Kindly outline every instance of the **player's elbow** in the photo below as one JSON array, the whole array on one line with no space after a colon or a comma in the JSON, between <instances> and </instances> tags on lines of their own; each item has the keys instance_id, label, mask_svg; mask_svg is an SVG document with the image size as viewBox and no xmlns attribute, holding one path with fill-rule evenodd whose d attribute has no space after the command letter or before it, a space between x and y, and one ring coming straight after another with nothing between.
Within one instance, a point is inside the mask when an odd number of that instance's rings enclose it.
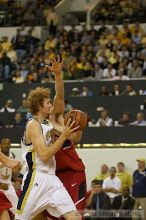
<instances>
[{"instance_id":1,"label":"player's elbow","mask_svg":"<svg viewBox=\"0 0 146 220\"><path fill-rule=\"evenodd\" d=\"M48 163L48 162L50 158L49 156L44 153L46 152L41 152L39 155L40 160L44 162L44 163Z\"/></svg>"},{"instance_id":2,"label":"player's elbow","mask_svg":"<svg viewBox=\"0 0 146 220\"><path fill-rule=\"evenodd\" d=\"M69 139L76 144L79 142L80 142L80 141L82 137L82 131L80 130L74 133L75 134L70 135Z\"/></svg>"},{"instance_id":3,"label":"player's elbow","mask_svg":"<svg viewBox=\"0 0 146 220\"><path fill-rule=\"evenodd\" d=\"M47 163L48 162L48 158L44 156L41 156L40 159L45 163Z\"/></svg>"}]
</instances>

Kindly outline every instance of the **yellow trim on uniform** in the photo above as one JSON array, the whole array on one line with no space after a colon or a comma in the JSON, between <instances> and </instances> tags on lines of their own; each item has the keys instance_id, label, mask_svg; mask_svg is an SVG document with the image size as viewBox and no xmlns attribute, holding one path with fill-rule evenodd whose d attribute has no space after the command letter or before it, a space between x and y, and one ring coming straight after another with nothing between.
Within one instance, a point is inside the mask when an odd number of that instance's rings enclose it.
<instances>
[{"instance_id":1,"label":"yellow trim on uniform","mask_svg":"<svg viewBox=\"0 0 146 220\"><path fill-rule=\"evenodd\" d=\"M33 185L36 172L35 168L36 168L35 153L36 152L32 152L32 157L33 165L32 169L35 169L31 172L33 172L32 175L29 185L29 186L25 195L22 203L21 208L19 211L17 208L16 214L22 214L24 209L29 196L31 190Z\"/></svg>"},{"instance_id":2,"label":"yellow trim on uniform","mask_svg":"<svg viewBox=\"0 0 146 220\"><path fill-rule=\"evenodd\" d=\"M36 169L36 164L35 155L35 151L32 151L32 157L33 165L32 169Z\"/></svg>"}]
</instances>

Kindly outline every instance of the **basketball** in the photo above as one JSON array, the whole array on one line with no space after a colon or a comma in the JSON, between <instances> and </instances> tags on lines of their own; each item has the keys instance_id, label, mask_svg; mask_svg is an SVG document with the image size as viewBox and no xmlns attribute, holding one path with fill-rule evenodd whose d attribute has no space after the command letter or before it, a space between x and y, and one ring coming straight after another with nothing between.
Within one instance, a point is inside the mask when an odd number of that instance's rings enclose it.
<instances>
[{"instance_id":1,"label":"basketball","mask_svg":"<svg viewBox=\"0 0 146 220\"><path fill-rule=\"evenodd\" d=\"M77 129L80 130L86 129L85 128L87 125L87 114L80 110L74 109L72 110L67 113L66 114L64 118L64 124L66 125L68 120L71 118L71 122L74 121L75 121L75 124L72 126L75 127L79 125L81 126Z\"/></svg>"}]
</instances>

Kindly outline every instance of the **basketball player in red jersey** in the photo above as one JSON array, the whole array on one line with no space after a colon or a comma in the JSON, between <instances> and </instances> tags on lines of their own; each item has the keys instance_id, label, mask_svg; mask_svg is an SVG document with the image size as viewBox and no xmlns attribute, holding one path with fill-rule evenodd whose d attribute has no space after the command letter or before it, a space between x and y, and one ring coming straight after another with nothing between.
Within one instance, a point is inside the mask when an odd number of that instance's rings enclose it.
<instances>
[{"instance_id":1,"label":"basketball player in red jersey","mask_svg":"<svg viewBox=\"0 0 146 220\"><path fill-rule=\"evenodd\" d=\"M69 140L66 140L61 149L57 152L55 156L56 162L56 174L60 179L63 183L70 195L75 204L77 209L80 210L84 210L85 204L86 186L86 182L85 167L82 161L77 153L75 149L75 144L80 141L80 140L82 136L82 131L79 131L70 136ZM64 120L62 116L62 128L63 126ZM56 130L53 135L56 137L58 136L55 134Z\"/></svg>"},{"instance_id":2,"label":"basketball player in red jersey","mask_svg":"<svg viewBox=\"0 0 146 220\"><path fill-rule=\"evenodd\" d=\"M66 140L62 147L56 154L55 156L56 160L56 173L57 175L63 183L70 195L75 204L77 209L79 210L83 210L84 208L84 202L86 191L86 184L85 167L82 161L79 157L75 149L75 147L74 142L75 144L79 142L82 136L82 131L80 130L70 135L69 140ZM60 94L60 97L58 105L59 105L59 114L57 114L53 115L53 114L49 115L49 121L53 124L54 128L54 132L52 132L52 140L58 137L63 132L64 122L64 116L63 118L64 112L65 104L64 95L64 84L63 79L59 84L59 85L55 87L56 93L56 94ZM61 78L62 71L60 71L60 76Z\"/></svg>"}]
</instances>

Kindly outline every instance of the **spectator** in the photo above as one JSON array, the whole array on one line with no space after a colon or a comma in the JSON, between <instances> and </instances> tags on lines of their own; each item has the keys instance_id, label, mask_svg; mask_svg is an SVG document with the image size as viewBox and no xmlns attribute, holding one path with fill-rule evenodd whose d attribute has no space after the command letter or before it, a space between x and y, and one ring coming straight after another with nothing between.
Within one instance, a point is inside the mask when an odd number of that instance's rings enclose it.
<instances>
[{"instance_id":1,"label":"spectator","mask_svg":"<svg viewBox=\"0 0 146 220\"><path fill-rule=\"evenodd\" d=\"M98 192L98 187L99 181L94 179L93 181L92 179L91 186L91 190L88 191L86 197L86 198L85 202L86 200L85 204L86 202L85 206L86 208L90 208L91 206L92 198L94 194Z\"/></svg>"},{"instance_id":2,"label":"spectator","mask_svg":"<svg viewBox=\"0 0 146 220\"><path fill-rule=\"evenodd\" d=\"M0 79L2 81L10 81L11 77L11 61L9 57L8 57L6 53L4 53L3 53L1 58L0 56L0 66L1 64Z\"/></svg>"},{"instance_id":3,"label":"spectator","mask_svg":"<svg viewBox=\"0 0 146 220\"><path fill-rule=\"evenodd\" d=\"M133 122L129 125L138 126L146 126L146 120L144 118L144 113L142 112L138 112L136 116L136 121Z\"/></svg>"},{"instance_id":4,"label":"spectator","mask_svg":"<svg viewBox=\"0 0 146 220\"><path fill-rule=\"evenodd\" d=\"M126 171L125 170L125 164L122 162L118 162L117 167L117 178L118 176L121 181L121 187L120 191L122 192L125 186L126 187L131 188L132 184L132 176Z\"/></svg>"},{"instance_id":5,"label":"spectator","mask_svg":"<svg viewBox=\"0 0 146 220\"><path fill-rule=\"evenodd\" d=\"M23 83L25 80L23 76L20 74L22 74L22 70L21 72L18 68L13 74L12 78L12 82L17 83L15 84L19 83Z\"/></svg>"},{"instance_id":6,"label":"spectator","mask_svg":"<svg viewBox=\"0 0 146 220\"><path fill-rule=\"evenodd\" d=\"M99 81L100 80L102 79L103 71L103 70L100 65L101 64L95 63L94 68L95 76L95 80Z\"/></svg>"},{"instance_id":7,"label":"spectator","mask_svg":"<svg viewBox=\"0 0 146 220\"><path fill-rule=\"evenodd\" d=\"M113 67L111 63L109 63L107 67L107 69L106 67L103 71L103 77L101 78L106 79L113 79L114 76L115 78L116 72L116 71Z\"/></svg>"},{"instance_id":8,"label":"spectator","mask_svg":"<svg viewBox=\"0 0 146 220\"><path fill-rule=\"evenodd\" d=\"M135 210L139 210L139 208L142 209L143 219L146 219L146 186L146 160L143 158L139 158L137 159L138 165L138 169L134 171L133 176L133 185L132 194L135 199L134 211Z\"/></svg>"},{"instance_id":9,"label":"spectator","mask_svg":"<svg viewBox=\"0 0 146 220\"><path fill-rule=\"evenodd\" d=\"M110 172L110 176L104 179L103 184L103 191L107 193L111 200L111 204L112 203L114 198L118 195L119 195L121 186L121 182L119 178L116 175L116 169L115 167L111 167L109 171Z\"/></svg>"},{"instance_id":10,"label":"spectator","mask_svg":"<svg viewBox=\"0 0 146 220\"><path fill-rule=\"evenodd\" d=\"M121 120L120 118L118 124L122 126L129 126L131 122L131 116L130 112L126 111L127 112L123 112Z\"/></svg>"},{"instance_id":11,"label":"spectator","mask_svg":"<svg viewBox=\"0 0 146 220\"><path fill-rule=\"evenodd\" d=\"M12 44L9 40L7 36L3 36L5 37L2 37L2 44L1 44L4 52L6 53L11 49L9 48L13 45Z\"/></svg>"},{"instance_id":12,"label":"spectator","mask_svg":"<svg viewBox=\"0 0 146 220\"><path fill-rule=\"evenodd\" d=\"M59 17L55 11L55 8L51 7L53 8L50 8L50 10L46 17L46 21L48 26L49 26L49 34L55 36L56 34L57 28L59 21Z\"/></svg>"},{"instance_id":13,"label":"spectator","mask_svg":"<svg viewBox=\"0 0 146 220\"><path fill-rule=\"evenodd\" d=\"M101 87L101 91L99 92L99 96L108 96L109 94L109 93L106 86L104 85Z\"/></svg>"},{"instance_id":14,"label":"spectator","mask_svg":"<svg viewBox=\"0 0 146 220\"><path fill-rule=\"evenodd\" d=\"M96 189L97 192L93 194L93 195L90 208L95 211L95 217L99 219L100 219L100 210L106 210L106 211L110 209L111 208L110 199L108 195L103 191L102 187L102 183L99 181L98 180L96 187L97 191ZM101 219L103 219L102 217Z\"/></svg>"},{"instance_id":15,"label":"spectator","mask_svg":"<svg viewBox=\"0 0 146 220\"><path fill-rule=\"evenodd\" d=\"M53 38L53 35L49 35L48 39L46 41L44 46L44 50L49 51L52 49L56 49L55 48L57 44L57 40L54 36Z\"/></svg>"},{"instance_id":16,"label":"spectator","mask_svg":"<svg viewBox=\"0 0 146 220\"><path fill-rule=\"evenodd\" d=\"M70 105L68 100L66 98L65 101L65 108L64 113L66 113L73 109L74 108Z\"/></svg>"},{"instance_id":17,"label":"spectator","mask_svg":"<svg viewBox=\"0 0 146 220\"><path fill-rule=\"evenodd\" d=\"M121 93L120 85L118 84L114 84L114 87L112 92L111 95L115 96L119 96Z\"/></svg>"},{"instance_id":18,"label":"spectator","mask_svg":"<svg viewBox=\"0 0 146 220\"><path fill-rule=\"evenodd\" d=\"M75 87L72 89L72 91L70 96L73 97L78 97L79 95L79 89Z\"/></svg>"},{"instance_id":19,"label":"spectator","mask_svg":"<svg viewBox=\"0 0 146 220\"><path fill-rule=\"evenodd\" d=\"M20 32L19 32L15 39L15 41L14 45L17 55L17 59L19 63L22 63L24 58L26 57L27 52L26 48L27 50L26 45L26 41L25 36L20 34Z\"/></svg>"},{"instance_id":20,"label":"spectator","mask_svg":"<svg viewBox=\"0 0 146 220\"><path fill-rule=\"evenodd\" d=\"M131 212L129 211L132 211L135 203L135 201L130 195L130 191L129 187L125 186L122 191L122 195L116 196L113 201L112 208L116 210L117 214L116 213L117 219L122 220L132 220L132 217L130 217ZM120 217L120 215L121 211L124 217ZM126 211L127 209L128 211L128 212Z\"/></svg>"},{"instance_id":21,"label":"spectator","mask_svg":"<svg viewBox=\"0 0 146 220\"><path fill-rule=\"evenodd\" d=\"M9 50L7 52L7 56L11 61L13 65L16 65L17 61L17 54L13 47L13 46L12 44L9 48Z\"/></svg>"},{"instance_id":22,"label":"spectator","mask_svg":"<svg viewBox=\"0 0 146 220\"><path fill-rule=\"evenodd\" d=\"M90 118L89 116L88 121L88 127L96 127L96 120L94 118Z\"/></svg>"},{"instance_id":23,"label":"spectator","mask_svg":"<svg viewBox=\"0 0 146 220\"><path fill-rule=\"evenodd\" d=\"M109 127L113 125L113 119L109 117L109 113L108 110L105 109L101 111L101 113L100 117L97 122L96 125L98 127Z\"/></svg>"},{"instance_id":24,"label":"spectator","mask_svg":"<svg viewBox=\"0 0 146 220\"><path fill-rule=\"evenodd\" d=\"M128 72L128 77L131 78L140 78L142 75L142 68L141 68L137 59L135 59L132 61L132 65Z\"/></svg>"},{"instance_id":25,"label":"spectator","mask_svg":"<svg viewBox=\"0 0 146 220\"><path fill-rule=\"evenodd\" d=\"M32 119L32 114L29 112L27 112L26 115L26 121L30 119L31 117Z\"/></svg>"},{"instance_id":26,"label":"spectator","mask_svg":"<svg viewBox=\"0 0 146 220\"><path fill-rule=\"evenodd\" d=\"M124 74L124 70L125 69L122 68L118 69L118 75L114 77L113 76L113 80L129 80L129 77L125 75Z\"/></svg>"},{"instance_id":27,"label":"spectator","mask_svg":"<svg viewBox=\"0 0 146 220\"><path fill-rule=\"evenodd\" d=\"M127 86L126 84L126 90L125 90L120 94L123 95L127 95L132 96L137 95L136 91L134 89L132 84L128 84Z\"/></svg>"},{"instance_id":28,"label":"spectator","mask_svg":"<svg viewBox=\"0 0 146 220\"><path fill-rule=\"evenodd\" d=\"M17 110L17 112L24 113L28 112L27 111L27 102L26 104L27 100L26 99L22 99L22 101L21 105Z\"/></svg>"},{"instance_id":29,"label":"spectator","mask_svg":"<svg viewBox=\"0 0 146 220\"><path fill-rule=\"evenodd\" d=\"M7 100L4 106L0 111L1 112L11 112L11 113L15 112L15 108L13 108L13 101L9 99L10 100Z\"/></svg>"},{"instance_id":30,"label":"spectator","mask_svg":"<svg viewBox=\"0 0 146 220\"><path fill-rule=\"evenodd\" d=\"M131 38L133 42L135 42L138 46L141 42L141 37L138 32L139 31L135 30L134 33L133 33Z\"/></svg>"},{"instance_id":31,"label":"spectator","mask_svg":"<svg viewBox=\"0 0 146 220\"><path fill-rule=\"evenodd\" d=\"M101 164L101 169L100 174L98 174L95 178L96 180L100 180L102 183L104 179L108 177L109 177L109 168L107 164L103 164L102 166Z\"/></svg>"},{"instance_id":32,"label":"spectator","mask_svg":"<svg viewBox=\"0 0 146 220\"><path fill-rule=\"evenodd\" d=\"M89 90L90 89L86 86L83 86L82 88L82 92L78 95L84 97L89 97L93 96L93 92Z\"/></svg>"},{"instance_id":33,"label":"spectator","mask_svg":"<svg viewBox=\"0 0 146 220\"><path fill-rule=\"evenodd\" d=\"M14 117L14 121L13 126L16 127L24 127L25 126L25 122L24 121L21 113L20 112L16 112L15 116Z\"/></svg>"}]
</instances>

